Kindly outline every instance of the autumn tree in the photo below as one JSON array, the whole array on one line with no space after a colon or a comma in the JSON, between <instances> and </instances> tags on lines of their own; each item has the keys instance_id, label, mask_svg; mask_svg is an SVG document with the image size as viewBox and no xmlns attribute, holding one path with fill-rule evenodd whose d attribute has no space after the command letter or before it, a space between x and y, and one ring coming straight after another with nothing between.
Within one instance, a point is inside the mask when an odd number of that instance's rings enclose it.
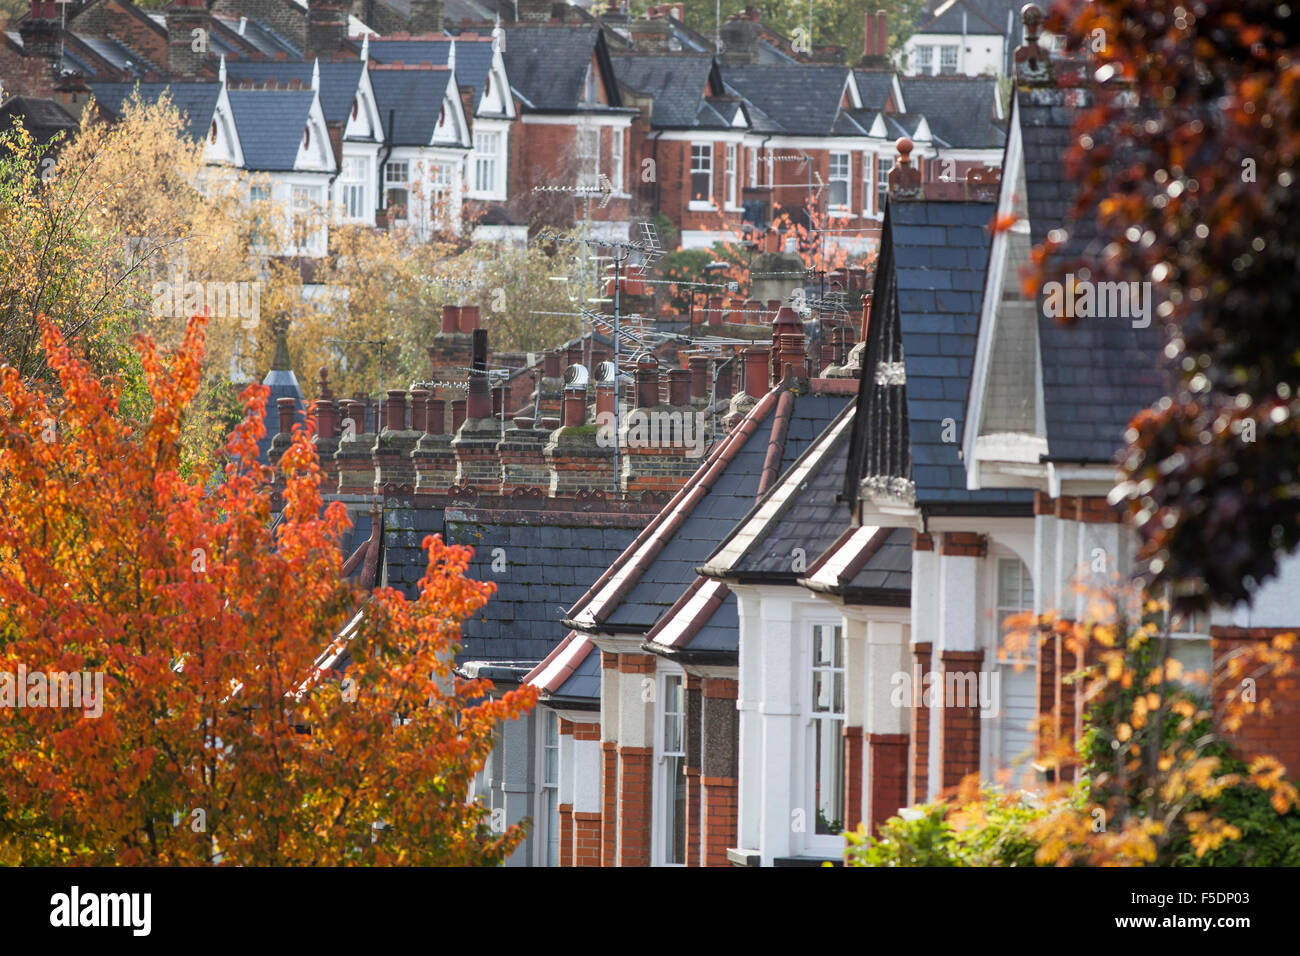
<instances>
[{"instance_id":1,"label":"autumn tree","mask_svg":"<svg viewBox=\"0 0 1300 956\"><path fill-rule=\"evenodd\" d=\"M1300 142L1300 10L1274 0L1097 0L1086 4L1062 4L1046 26L1085 44L1093 55L1088 78L1092 105L1078 114L1068 160L1081 182L1074 217L1096 217L1101 241L1083 264L1099 279L1150 282L1161 304L1157 314L1172 330L1166 356L1181 381L1168 397L1132 420L1122 464L1127 480L1115 491L1141 537L1149 581L1170 586L1180 608L1236 603L1277 572L1278 556L1300 544L1300 327L1294 320L1300 293L1299 193L1295 181ZM1044 262L1054 246L1047 244L1037 252Z\"/></svg>"},{"instance_id":2,"label":"autumn tree","mask_svg":"<svg viewBox=\"0 0 1300 956\"><path fill-rule=\"evenodd\" d=\"M180 427L201 380L203 319L193 319L177 352L165 356L145 337L137 341L150 401L148 419L133 423L120 415L121 383L96 377L53 323L40 322L40 348L60 387L52 391L25 381L12 364L0 371L0 486L7 517L0 529L0 798L0 861L23 864L495 864L504 859L523 836L519 828L494 828L485 808L468 799L474 775L491 749L494 725L525 712L535 697L527 689L492 698L487 682L458 680L452 670L461 621L487 601L494 587L464 578L470 551L427 537L428 566L415 601L384 587L367 594L342 577L339 535L347 519L339 502L324 507L310 429L299 426L279 465L283 491L273 494L270 469L255 463L266 389L254 384L241 394L245 415L227 444L228 463L220 474L181 474ZM82 698L50 697L58 678L32 677L52 673L83 674Z\"/></svg>"}]
</instances>

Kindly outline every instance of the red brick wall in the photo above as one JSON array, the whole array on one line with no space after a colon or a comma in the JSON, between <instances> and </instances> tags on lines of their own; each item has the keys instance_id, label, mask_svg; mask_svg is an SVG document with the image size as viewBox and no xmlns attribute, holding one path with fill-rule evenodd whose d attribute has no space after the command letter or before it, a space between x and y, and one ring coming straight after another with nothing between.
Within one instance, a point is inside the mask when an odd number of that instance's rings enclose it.
<instances>
[{"instance_id":1,"label":"red brick wall","mask_svg":"<svg viewBox=\"0 0 1300 956\"><path fill-rule=\"evenodd\" d=\"M651 861L650 851L651 829L651 799L653 775L653 747L625 747L621 746L617 749L619 764L618 826L618 866L649 866Z\"/></svg>"},{"instance_id":2,"label":"red brick wall","mask_svg":"<svg viewBox=\"0 0 1300 956\"><path fill-rule=\"evenodd\" d=\"M875 831L900 808L908 805L908 755L910 739L908 734L869 734L867 738L870 758L869 769L869 808L871 830Z\"/></svg>"},{"instance_id":3,"label":"red brick wall","mask_svg":"<svg viewBox=\"0 0 1300 956\"><path fill-rule=\"evenodd\" d=\"M558 865L562 867L568 867L573 865L573 808L571 804L560 804L558 808L559 824L559 858Z\"/></svg>"},{"instance_id":4,"label":"red brick wall","mask_svg":"<svg viewBox=\"0 0 1300 956\"><path fill-rule=\"evenodd\" d=\"M572 813L573 825L572 865L580 867L604 865L602 859L602 814L576 811Z\"/></svg>"},{"instance_id":5,"label":"red brick wall","mask_svg":"<svg viewBox=\"0 0 1300 956\"><path fill-rule=\"evenodd\" d=\"M978 696L973 700L968 700L967 706L955 707L955 701L944 700L940 723L939 755L940 777L939 786L942 791L956 787L966 775L980 772L980 745L981 723ZM979 672L983 658L983 650L970 652L944 651L940 656L945 689L948 683L947 674Z\"/></svg>"},{"instance_id":6,"label":"red brick wall","mask_svg":"<svg viewBox=\"0 0 1300 956\"><path fill-rule=\"evenodd\" d=\"M1257 673L1261 667L1247 667L1246 674L1255 678L1255 698L1257 702L1269 701L1271 713L1264 713L1261 707L1244 716L1240 729L1229 736L1240 756L1247 760L1255 756L1272 755L1286 767L1288 779L1300 779L1300 696L1297 692L1297 681L1294 675L1278 676L1272 673ZM1220 664L1234 653L1242 653L1283 633L1300 633L1300 628L1255 628L1211 627L1211 642L1216 678L1214 697L1217 708L1231 695L1241 693L1240 680L1229 681Z\"/></svg>"},{"instance_id":7,"label":"red brick wall","mask_svg":"<svg viewBox=\"0 0 1300 956\"><path fill-rule=\"evenodd\" d=\"M699 768L686 767L685 771L687 792L687 808L686 812L687 840L686 854L687 858L687 866L701 866L701 816L702 812L701 795L701 776Z\"/></svg>"},{"instance_id":8,"label":"red brick wall","mask_svg":"<svg viewBox=\"0 0 1300 956\"><path fill-rule=\"evenodd\" d=\"M703 796L704 866L728 866L727 849L735 844L738 827L738 796L737 779L730 777L703 777Z\"/></svg>"},{"instance_id":9,"label":"red brick wall","mask_svg":"<svg viewBox=\"0 0 1300 956\"><path fill-rule=\"evenodd\" d=\"M698 212L689 210L690 194L691 143L683 141L661 141L656 144L647 140L642 149L642 157L655 159L655 171L659 194L659 209L679 230L740 231L742 216L740 212L729 212L725 210L726 183L725 178L726 148L724 143L713 143L714 153L713 200L717 208L706 212ZM742 197L740 187L745 183L742 157L744 149L737 143L738 203ZM640 168L638 163L637 174L638 185Z\"/></svg>"},{"instance_id":10,"label":"red brick wall","mask_svg":"<svg viewBox=\"0 0 1300 956\"><path fill-rule=\"evenodd\" d=\"M508 198L526 203L536 185L576 186L576 154L577 124L546 124L518 122L512 128L508 183ZM597 196L590 205L592 221L624 221L630 216L628 199L612 198L602 210ZM615 133L626 136L626 131L601 128L601 171L609 175L612 158L612 137ZM626 178L630 159L625 138L624 174Z\"/></svg>"},{"instance_id":11,"label":"red brick wall","mask_svg":"<svg viewBox=\"0 0 1300 956\"><path fill-rule=\"evenodd\" d=\"M24 56L11 45L7 38L0 36L0 75L3 79L3 92L6 99L11 95L21 95L45 98L54 98L53 76L47 62L42 58Z\"/></svg>"},{"instance_id":12,"label":"red brick wall","mask_svg":"<svg viewBox=\"0 0 1300 956\"><path fill-rule=\"evenodd\" d=\"M602 742L602 797L600 865L609 867L616 866L618 762L617 744L612 742Z\"/></svg>"},{"instance_id":13,"label":"red brick wall","mask_svg":"<svg viewBox=\"0 0 1300 956\"><path fill-rule=\"evenodd\" d=\"M972 557L984 557L987 552L987 538L980 534L969 532L946 532L941 535L940 546L940 554L949 556Z\"/></svg>"},{"instance_id":14,"label":"red brick wall","mask_svg":"<svg viewBox=\"0 0 1300 956\"><path fill-rule=\"evenodd\" d=\"M930 745L930 715L923 691L925 675L930 671L932 647L931 643L918 643L912 646L914 655L911 749L911 784L912 802L919 803L926 801L928 790L928 776Z\"/></svg>"},{"instance_id":15,"label":"red brick wall","mask_svg":"<svg viewBox=\"0 0 1300 956\"><path fill-rule=\"evenodd\" d=\"M863 728L845 726L843 731L845 768L844 827L845 831L854 830L863 818L863 795L862 790L863 768Z\"/></svg>"}]
</instances>

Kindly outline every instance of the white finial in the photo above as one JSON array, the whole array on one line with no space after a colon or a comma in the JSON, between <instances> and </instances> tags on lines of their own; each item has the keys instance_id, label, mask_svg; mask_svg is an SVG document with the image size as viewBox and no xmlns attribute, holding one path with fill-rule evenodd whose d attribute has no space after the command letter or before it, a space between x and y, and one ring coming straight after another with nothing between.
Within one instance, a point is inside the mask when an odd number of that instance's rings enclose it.
<instances>
[{"instance_id":1,"label":"white finial","mask_svg":"<svg viewBox=\"0 0 1300 956\"><path fill-rule=\"evenodd\" d=\"M363 63L368 62L369 54L369 39L370 33L368 31L363 34L363 39L360 58Z\"/></svg>"},{"instance_id":2,"label":"white finial","mask_svg":"<svg viewBox=\"0 0 1300 956\"><path fill-rule=\"evenodd\" d=\"M456 66L456 42L454 38L452 38L449 48L448 57L448 66L450 70L454 71Z\"/></svg>"},{"instance_id":3,"label":"white finial","mask_svg":"<svg viewBox=\"0 0 1300 956\"><path fill-rule=\"evenodd\" d=\"M319 60L317 57L314 61L311 85L312 90L319 91L320 87L320 81Z\"/></svg>"},{"instance_id":4,"label":"white finial","mask_svg":"<svg viewBox=\"0 0 1300 956\"><path fill-rule=\"evenodd\" d=\"M220 84L224 87L227 81L226 59L223 53L220 58L218 79Z\"/></svg>"}]
</instances>

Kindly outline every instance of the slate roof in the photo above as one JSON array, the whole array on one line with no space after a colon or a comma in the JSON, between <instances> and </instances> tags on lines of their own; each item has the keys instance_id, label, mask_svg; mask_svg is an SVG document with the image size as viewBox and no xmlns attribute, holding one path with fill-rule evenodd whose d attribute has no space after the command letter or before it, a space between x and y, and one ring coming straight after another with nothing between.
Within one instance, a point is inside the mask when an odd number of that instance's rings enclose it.
<instances>
[{"instance_id":1,"label":"slate roof","mask_svg":"<svg viewBox=\"0 0 1300 956\"><path fill-rule=\"evenodd\" d=\"M845 486L846 497L856 502L858 480L864 477L903 478L913 481L917 506L927 510L988 510L990 506L1029 507L1030 495L1022 490L967 490L965 468L958 455L966 399L973 362L994 205L990 202L896 202L887 202L865 358ZM906 383L877 383L879 365L903 362ZM943 441L947 419L951 441Z\"/></svg>"},{"instance_id":2,"label":"slate roof","mask_svg":"<svg viewBox=\"0 0 1300 956\"><path fill-rule=\"evenodd\" d=\"M846 528L834 543L814 563L799 583L814 591L836 595L847 603L883 606L910 606L912 549L912 532L905 528L882 528L870 526Z\"/></svg>"},{"instance_id":3,"label":"slate roof","mask_svg":"<svg viewBox=\"0 0 1300 956\"><path fill-rule=\"evenodd\" d=\"M697 569L754 505L771 444L774 448L776 473L784 472L843 408L848 398L840 384L814 380L814 390L800 396L789 392L791 402L784 434L776 427L779 388L772 390L715 446L701 466L628 549L570 611L567 620L578 631L646 634L698 578Z\"/></svg>"},{"instance_id":4,"label":"slate roof","mask_svg":"<svg viewBox=\"0 0 1300 956\"><path fill-rule=\"evenodd\" d=\"M53 100L26 96L10 96L0 107L0 131L9 130L20 117L24 127L39 143L46 143L60 132L70 133L78 128L77 120Z\"/></svg>"},{"instance_id":5,"label":"slate roof","mask_svg":"<svg viewBox=\"0 0 1300 956\"><path fill-rule=\"evenodd\" d=\"M332 61L320 60L319 65L320 81L319 94L322 110L327 123L346 123L349 118L364 66L360 61ZM298 80L303 88L310 89L315 64L311 61L269 61L233 60L227 62L226 67L229 84L233 88L248 80L263 86L273 79L283 88L291 80Z\"/></svg>"},{"instance_id":6,"label":"slate roof","mask_svg":"<svg viewBox=\"0 0 1300 956\"><path fill-rule=\"evenodd\" d=\"M289 397L295 399L295 408L300 421L305 407L304 398L295 374L291 369L271 369L261 383L269 387L269 392L264 411L264 423L267 434L258 442L259 458L264 463L267 459L267 454L278 427L278 398Z\"/></svg>"},{"instance_id":7,"label":"slate roof","mask_svg":"<svg viewBox=\"0 0 1300 956\"><path fill-rule=\"evenodd\" d=\"M846 66L790 63L765 65L721 65L723 82L736 93L755 105L784 132L793 135L825 135L832 132L849 72Z\"/></svg>"},{"instance_id":8,"label":"slate roof","mask_svg":"<svg viewBox=\"0 0 1300 956\"><path fill-rule=\"evenodd\" d=\"M1132 415L1166 394L1162 357L1167 337L1154 317L1146 329L1137 329L1124 319L1078 319L1069 327L1046 315L1040 291L1037 313L1049 460L1073 462L1111 462L1123 442L1123 433ZM1070 238L1054 261L1067 261L1086 252L1099 253L1095 224L1090 210L1081 221L1069 221L1076 188L1066 177L1063 161L1076 108L1063 105L1065 90L1033 89L1019 93L1013 107L1013 121L1019 121L1024 149L1026 196L1031 238L1035 246L1043 241L1049 231L1069 224Z\"/></svg>"},{"instance_id":9,"label":"slate roof","mask_svg":"<svg viewBox=\"0 0 1300 956\"><path fill-rule=\"evenodd\" d=\"M706 110L706 97L716 68L712 55L690 54L620 54L611 57L616 77L621 84L640 93L653 96L651 125L656 128L672 129L693 128L730 128L727 118L715 111Z\"/></svg>"},{"instance_id":10,"label":"slate roof","mask_svg":"<svg viewBox=\"0 0 1300 956\"><path fill-rule=\"evenodd\" d=\"M856 69L853 74L861 97L864 110L877 111L884 111L894 90L894 79L896 75L892 70L876 70ZM908 106L905 91L904 102L895 106L901 110Z\"/></svg>"},{"instance_id":11,"label":"slate roof","mask_svg":"<svg viewBox=\"0 0 1300 956\"><path fill-rule=\"evenodd\" d=\"M290 171L294 167L315 93L309 90L229 90L228 94L236 128L247 169L258 171Z\"/></svg>"},{"instance_id":12,"label":"slate roof","mask_svg":"<svg viewBox=\"0 0 1300 956\"><path fill-rule=\"evenodd\" d=\"M700 572L704 574L742 582L764 581L794 582L814 559L832 545L850 519L849 511L838 497L842 487L847 458L848 442L855 406L849 402L791 467L760 499L746 518L735 526Z\"/></svg>"},{"instance_id":13,"label":"slate roof","mask_svg":"<svg viewBox=\"0 0 1300 956\"><path fill-rule=\"evenodd\" d=\"M372 36L369 43L369 57L374 62L388 64L400 62L410 66L428 62L436 66L447 66L453 38L391 39ZM491 66L493 52L490 38L479 39L455 38L456 55L455 72L458 84L473 87L475 105L481 99Z\"/></svg>"},{"instance_id":14,"label":"slate roof","mask_svg":"<svg viewBox=\"0 0 1300 956\"><path fill-rule=\"evenodd\" d=\"M444 66L430 69L372 69L370 76L387 142L395 146L428 146L432 140L452 72ZM390 132L388 128L390 113L393 125Z\"/></svg>"},{"instance_id":15,"label":"slate roof","mask_svg":"<svg viewBox=\"0 0 1300 956\"><path fill-rule=\"evenodd\" d=\"M555 24L514 25L506 34L506 45L503 54L511 86L527 110L534 112L572 112L590 109L619 108L621 104L611 70L606 86L610 100L609 106L587 107L582 102L586 69L594 54L608 65L609 59L600 27L593 26L574 26Z\"/></svg>"},{"instance_id":16,"label":"slate roof","mask_svg":"<svg viewBox=\"0 0 1300 956\"><path fill-rule=\"evenodd\" d=\"M900 81L908 111L924 114L936 143L955 148L1002 148L1005 144L1005 132L995 121L998 92L997 81L991 77L939 76L902 77Z\"/></svg>"},{"instance_id":17,"label":"slate roof","mask_svg":"<svg viewBox=\"0 0 1300 956\"><path fill-rule=\"evenodd\" d=\"M521 683L532 684L538 688L544 698L552 703L591 704L598 706L601 686L600 654L589 636L570 631L550 654L527 674Z\"/></svg>"},{"instance_id":18,"label":"slate roof","mask_svg":"<svg viewBox=\"0 0 1300 956\"><path fill-rule=\"evenodd\" d=\"M212 15L229 29L238 34L243 42L264 56L273 57L281 53L295 59L300 58L304 53L286 37L273 30L256 18L225 15L216 12ZM240 32L240 21L244 20L244 29ZM227 63L228 68L233 61Z\"/></svg>"},{"instance_id":19,"label":"slate roof","mask_svg":"<svg viewBox=\"0 0 1300 956\"><path fill-rule=\"evenodd\" d=\"M116 120L120 117L134 90L139 88L141 101L150 102L158 100L164 91L168 92L174 105L185 119L183 130L191 140L201 140L207 135L220 91L219 83L212 81L188 82L93 82L89 84L98 105ZM296 127L300 136L302 127L301 123Z\"/></svg>"},{"instance_id":20,"label":"slate roof","mask_svg":"<svg viewBox=\"0 0 1300 956\"><path fill-rule=\"evenodd\" d=\"M1020 10L1024 4L1017 0L948 0L936 8L933 17L925 18L916 33L963 34L963 13L965 13L965 33L970 34L1007 36L1008 12L1013 15L1012 28L1013 42L1019 42Z\"/></svg>"},{"instance_id":21,"label":"slate roof","mask_svg":"<svg viewBox=\"0 0 1300 956\"><path fill-rule=\"evenodd\" d=\"M385 582L414 598L427 561L419 544L427 534L441 534L448 543L472 546L475 552L466 573L476 580L496 582L498 590L485 606L463 625L461 659L540 662L561 642L568 630L561 622L565 608L578 599L629 544L646 521L645 516L475 509L471 506L432 507L420 498L389 498L385 506L384 545ZM506 569L498 572L492 568L496 558L504 558Z\"/></svg>"}]
</instances>

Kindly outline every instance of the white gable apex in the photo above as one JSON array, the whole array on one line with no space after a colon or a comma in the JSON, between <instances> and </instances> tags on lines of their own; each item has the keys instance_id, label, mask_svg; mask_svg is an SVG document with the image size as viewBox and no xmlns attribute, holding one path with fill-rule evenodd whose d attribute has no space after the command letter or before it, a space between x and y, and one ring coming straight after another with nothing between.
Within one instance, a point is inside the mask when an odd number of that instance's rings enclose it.
<instances>
[{"instance_id":1,"label":"white gable apex","mask_svg":"<svg viewBox=\"0 0 1300 956\"><path fill-rule=\"evenodd\" d=\"M318 91L313 98L299 144L298 152L294 165L295 171L309 171L334 172L336 168L333 152L329 142L328 131L320 104Z\"/></svg>"}]
</instances>

